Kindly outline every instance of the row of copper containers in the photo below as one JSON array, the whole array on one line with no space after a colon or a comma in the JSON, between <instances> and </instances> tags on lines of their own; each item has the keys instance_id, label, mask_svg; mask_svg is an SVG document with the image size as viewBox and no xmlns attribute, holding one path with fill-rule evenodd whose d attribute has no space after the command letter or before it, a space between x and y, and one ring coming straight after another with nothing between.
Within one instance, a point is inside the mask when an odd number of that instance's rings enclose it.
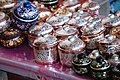
<instances>
[{"instance_id":1,"label":"row of copper containers","mask_svg":"<svg viewBox=\"0 0 120 80\"><path fill-rule=\"evenodd\" d=\"M12 20L10 20L9 16L2 12L0 12L0 21L1 33L0 42L1 42L3 46L10 48L11 47L16 47L20 45L21 45L24 40L23 33L27 34L28 38L28 42L30 47L34 49L33 50L36 62L43 64L52 64L59 61L63 66L72 67L75 72L79 74L85 74L89 72L91 73L94 78L99 79L97 78L104 79L109 78L110 71L111 71L116 74L113 76L119 78L120 76L115 72L120 72L119 66L120 58L119 60L120 45L119 34L120 32L119 27L119 23L120 19L118 15L108 15L107 17L101 18L102 16L99 15L99 5L95 2L91 1L80 4L78 0L66 0L61 3L61 5L57 5L58 1L58 0L51 1L53 0L42 1L42 3L38 1L33 1L33 3L26 0L22 0L21 2L17 2L17 3L12 10ZM14 23L11 27L10 23ZM3 0L1 3L5 2ZM96 49L98 51L93 51ZM50 4L53 3L53 5Z\"/></svg>"}]
</instances>

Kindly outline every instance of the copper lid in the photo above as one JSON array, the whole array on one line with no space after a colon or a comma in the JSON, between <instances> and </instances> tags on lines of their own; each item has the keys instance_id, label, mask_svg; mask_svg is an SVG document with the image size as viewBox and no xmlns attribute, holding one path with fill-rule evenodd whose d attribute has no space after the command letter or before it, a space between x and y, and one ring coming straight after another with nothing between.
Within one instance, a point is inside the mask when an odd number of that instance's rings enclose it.
<instances>
[{"instance_id":1,"label":"copper lid","mask_svg":"<svg viewBox=\"0 0 120 80\"><path fill-rule=\"evenodd\" d=\"M94 59L95 61L96 57L100 56L100 54L98 50L94 50L89 54L89 58Z\"/></svg>"},{"instance_id":2,"label":"copper lid","mask_svg":"<svg viewBox=\"0 0 120 80\"><path fill-rule=\"evenodd\" d=\"M38 36L51 33L53 31L53 27L49 24L47 23L45 23L41 25L35 25L35 26L30 28L29 31L30 36L31 35Z\"/></svg>"},{"instance_id":3,"label":"copper lid","mask_svg":"<svg viewBox=\"0 0 120 80\"><path fill-rule=\"evenodd\" d=\"M105 28L102 24L98 23L90 22L92 23L90 23L85 26L84 26L80 29L82 33L82 37L86 37L84 36L89 37L97 37L97 35L103 33L105 30Z\"/></svg>"},{"instance_id":4,"label":"copper lid","mask_svg":"<svg viewBox=\"0 0 120 80\"><path fill-rule=\"evenodd\" d=\"M15 3L15 1L13 0L0 0L0 10L3 9L9 9L13 7L14 7Z\"/></svg>"},{"instance_id":5,"label":"copper lid","mask_svg":"<svg viewBox=\"0 0 120 80\"><path fill-rule=\"evenodd\" d=\"M77 34L78 30L77 32L77 29L72 26L68 25L65 25L61 27L55 31L57 36L67 36L75 34Z\"/></svg>"},{"instance_id":6,"label":"copper lid","mask_svg":"<svg viewBox=\"0 0 120 80\"><path fill-rule=\"evenodd\" d=\"M69 19L69 17L65 15L61 14L57 14L56 16L53 16L49 18L47 22L51 24L53 26L60 26L67 22Z\"/></svg>"},{"instance_id":7,"label":"copper lid","mask_svg":"<svg viewBox=\"0 0 120 80\"><path fill-rule=\"evenodd\" d=\"M100 8L100 5L96 2L93 1L89 3L88 8L91 10L95 10Z\"/></svg>"},{"instance_id":8,"label":"copper lid","mask_svg":"<svg viewBox=\"0 0 120 80\"><path fill-rule=\"evenodd\" d=\"M70 52L74 52L75 51L80 52L84 50L86 45L85 44L83 41L76 36L71 36L66 39L60 42L58 46L59 49L65 51Z\"/></svg>"},{"instance_id":9,"label":"copper lid","mask_svg":"<svg viewBox=\"0 0 120 80\"><path fill-rule=\"evenodd\" d=\"M49 47L53 46L57 44L57 38L54 36L47 34L36 38L33 43L33 46L36 47L47 47L45 46Z\"/></svg>"}]
</instances>

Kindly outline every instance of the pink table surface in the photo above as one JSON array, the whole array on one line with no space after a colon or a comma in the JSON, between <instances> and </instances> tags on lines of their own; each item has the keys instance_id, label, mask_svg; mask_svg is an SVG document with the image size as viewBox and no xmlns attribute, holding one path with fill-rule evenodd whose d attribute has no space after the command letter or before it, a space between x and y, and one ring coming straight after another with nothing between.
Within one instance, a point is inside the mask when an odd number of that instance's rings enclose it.
<instances>
[{"instance_id":1,"label":"pink table surface","mask_svg":"<svg viewBox=\"0 0 120 80\"><path fill-rule=\"evenodd\" d=\"M94 80L90 77L85 75L82 76L75 74L71 68L67 68L62 66L59 62L52 65L45 65L39 64L35 62L33 53L32 49L25 44L22 45L17 48L12 49L8 49L1 46L0 47L0 69L6 71L20 75L27 77L34 78L32 79L45 80L61 80L59 79L66 80Z\"/></svg>"}]
</instances>

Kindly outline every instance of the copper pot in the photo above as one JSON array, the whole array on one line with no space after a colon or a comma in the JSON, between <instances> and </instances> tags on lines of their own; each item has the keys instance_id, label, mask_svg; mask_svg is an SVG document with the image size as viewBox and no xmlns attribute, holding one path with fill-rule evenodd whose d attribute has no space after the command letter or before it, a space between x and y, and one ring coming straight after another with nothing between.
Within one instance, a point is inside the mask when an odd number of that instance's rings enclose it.
<instances>
[{"instance_id":1,"label":"copper pot","mask_svg":"<svg viewBox=\"0 0 120 80\"><path fill-rule=\"evenodd\" d=\"M9 16L2 12L0 12L0 33L5 32L3 31L7 30L10 25L10 20Z\"/></svg>"},{"instance_id":2,"label":"copper pot","mask_svg":"<svg viewBox=\"0 0 120 80\"><path fill-rule=\"evenodd\" d=\"M120 40L115 38L116 37L110 34L109 34L104 37L106 38L98 42L99 44L99 48L102 53L102 55L107 56L107 57L111 55L120 51Z\"/></svg>"},{"instance_id":3,"label":"copper pot","mask_svg":"<svg viewBox=\"0 0 120 80\"><path fill-rule=\"evenodd\" d=\"M36 62L43 64L51 64L57 61L57 38L51 35L46 35L48 34L41 36L35 39L33 43L33 49Z\"/></svg>"},{"instance_id":4,"label":"copper pot","mask_svg":"<svg viewBox=\"0 0 120 80\"><path fill-rule=\"evenodd\" d=\"M102 24L98 23L91 22L93 23L90 23L86 26L82 27L80 30L82 33L81 37L83 41L85 41L87 44L87 49L93 49L97 48L96 42L103 39L104 38L104 34L105 28Z\"/></svg>"},{"instance_id":5,"label":"copper pot","mask_svg":"<svg viewBox=\"0 0 120 80\"><path fill-rule=\"evenodd\" d=\"M60 58L60 61L63 66L71 67L72 65L72 60L75 55L80 53L83 52L84 52L85 48L85 43L80 39L75 36L71 36L73 37L68 37L68 38L60 42L58 46L58 50Z\"/></svg>"},{"instance_id":6,"label":"copper pot","mask_svg":"<svg viewBox=\"0 0 120 80\"><path fill-rule=\"evenodd\" d=\"M53 28L50 24L46 23L45 23L41 25L35 25L35 26L30 28L29 31L28 36L29 44L32 48L32 44L37 37L40 36L47 34L53 34Z\"/></svg>"}]
</instances>

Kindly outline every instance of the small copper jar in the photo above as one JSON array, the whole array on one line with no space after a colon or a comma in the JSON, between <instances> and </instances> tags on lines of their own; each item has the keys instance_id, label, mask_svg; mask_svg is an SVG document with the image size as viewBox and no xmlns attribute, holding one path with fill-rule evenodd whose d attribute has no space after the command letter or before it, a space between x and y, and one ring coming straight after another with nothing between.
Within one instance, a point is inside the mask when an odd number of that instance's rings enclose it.
<instances>
[{"instance_id":1,"label":"small copper jar","mask_svg":"<svg viewBox=\"0 0 120 80\"><path fill-rule=\"evenodd\" d=\"M100 80L109 80L110 74L110 66L109 62L106 62L108 61L103 58L104 57L98 56L95 61L94 59L90 65L91 71L90 72L93 78Z\"/></svg>"},{"instance_id":2,"label":"small copper jar","mask_svg":"<svg viewBox=\"0 0 120 80\"><path fill-rule=\"evenodd\" d=\"M12 13L14 15L12 16L14 25L15 27L23 31L27 31L28 29L36 24L38 19L38 10L37 6L36 6L32 3L30 1L24 0L19 2L14 6Z\"/></svg>"},{"instance_id":3,"label":"small copper jar","mask_svg":"<svg viewBox=\"0 0 120 80\"><path fill-rule=\"evenodd\" d=\"M104 39L100 41L99 42L99 48L102 53L103 56L106 57L104 56L108 57L109 56L110 58L111 55L120 51L120 40L115 38L116 37L110 34L109 34L107 35L106 35Z\"/></svg>"},{"instance_id":4,"label":"small copper jar","mask_svg":"<svg viewBox=\"0 0 120 80\"><path fill-rule=\"evenodd\" d=\"M116 38L120 39L120 26L116 26L118 27L113 27L110 31L111 34L115 36L116 36Z\"/></svg>"},{"instance_id":5,"label":"small copper jar","mask_svg":"<svg viewBox=\"0 0 120 80\"><path fill-rule=\"evenodd\" d=\"M114 55L110 58L112 59L109 59L109 63L110 62L112 67L114 67L118 65L119 63L120 65L120 58L118 54L112 54Z\"/></svg>"},{"instance_id":6,"label":"small copper jar","mask_svg":"<svg viewBox=\"0 0 120 80\"><path fill-rule=\"evenodd\" d=\"M36 62L43 64L51 64L57 61L57 38L51 35L46 34L46 35L41 36L35 39L33 43L33 46L34 54Z\"/></svg>"},{"instance_id":7,"label":"small copper jar","mask_svg":"<svg viewBox=\"0 0 120 80\"><path fill-rule=\"evenodd\" d=\"M89 73L90 65L90 64L92 61L85 53L81 53L79 54L74 57L72 62L73 66L73 70L78 74L85 74Z\"/></svg>"},{"instance_id":8,"label":"small copper jar","mask_svg":"<svg viewBox=\"0 0 120 80\"><path fill-rule=\"evenodd\" d=\"M111 74L112 74L111 77L112 75L112 80L120 80L120 64L117 65L117 66L113 68Z\"/></svg>"},{"instance_id":9,"label":"small copper jar","mask_svg":"<svg viewBox=\"0 0 120 80\"><path fill-rule=\"evenodd\" d=\"M96 42L100 40L104 39L104 34L105 28L102 24L98 23L90 22L92 23L90 23L86 26L82 27L80 30L82 33L81 37L83 41L85 41L87 44L87 49L92 49L90 50L95 49L97 48Z\"/></svg>"},{"instance_id":10,"label":"small copper jar","mask_svg":"<svg viewBox=\"0 0 120 80\"><path fill-rule=\"evenodd\" d=\"M52 15L52 14L49 9L48 9L44 7L43 8L39 8L39 12L38 25L40 21L40 23L43 22L44 22L48 20Z\"/></svg>"},{"instance_id":11,"label":"small copper jar","mask_svg":"<svg viewBox=\"0 0 120 80\"><path fill-rule=\"evenodd\" d=\"M79 32L78 31L75 27L74 29L74 26L66 25L64 25L62 26L54 32L55 36L60 40L62 40L69 37L70 36L78 35Z\"/></svg>"},{"instance_id":12,"label":"small copper jar","mask_svg":"<svg viewBox=\"0 0 120 80\"><path fill-rule=\"evenodd\" d=\"M7 31L7 29L10 25L10 19L5 13L1 12L0 13L0 33L4 32L6 29Z\"/></svg>"},{"instance_id":13,"label":"small copper jar","mask_svg":"<svg viewBox=\"0 0 120 80\"><path fill-rule=\"evenodd\" d=\"M85 43L80 39L76 37L78 36L71 36L73 37L68 37L68 38L60 42L58 46L58 50L60 58L60 61L63 66L72 67L72 60L75 55L80 53L83 52L84 52L85 48Z\"/></svg>"},{"instance_id":14,"label":"small copper jar","mask_svg":"<svg viewBox=\"0 0 120 80\"><path fill-rule=\"evenodd\" d=\"M57 15L50 17L47 22L52 25L55 30L59 28L59 26L61 26L65 24L67 22L69 21L67 20L71 19L67 16L62 14L57 14Z\"/></svg>"},{"instance_id":15,"label":"small copper jar","mask_svg":"<svg viewBox=\"0 0 120 80\"><path fill-rule=\"evenodd\" d=\"M22 44L24 40L24 38L21 32L21 31L18 30L10 27L10 28L1 34L1 39L0 40L1 44L5 47L10 48L16 47Z\"/></svg>"},{"instance_id":16,"label":"small copper jar","mask_svg":"<svg viewBox=\"0 0 120 80\"><path fill-rule=\"evenodd\" d=\"M0 10L1 10L7 14L9 14L16 3L16 1L14 0L0 0Z\"/></svg>"},{"instance_id":17,"label":"small copper jar","mask_svg":"<svg viewBox=\"0 0 120 80\"><path fill-rule=\"evenodd\" d=\"M47 34L52 34L53 32L53 28L50 24L46 23L41 24L43 25L35 25L35 26L30 28L28 34L29 46L33 47L32 46L32 44L37 37L40 36Z\"/></svg>"},{"instance_id":18,"label":"small copper jar","mask_svg":"<svg viewBox=\"0 0 120 80\"><path fill-rule=\"evenodd\" d=\"M94 50L87 56L93 60L96 60L97 57L101 55L100 54L99 50Z\"/></svg>"},{"instance_id":19,"label":"small copper jar","mask_svg":"<svg viewBox=\"0 0 120 80\"><path fill-rule=\"evenodd\" d=\"M64 6L71 11L74 12L82 5L79 3L79 0L64 0L62 4Z\"/></svg>"}]
</instances>

